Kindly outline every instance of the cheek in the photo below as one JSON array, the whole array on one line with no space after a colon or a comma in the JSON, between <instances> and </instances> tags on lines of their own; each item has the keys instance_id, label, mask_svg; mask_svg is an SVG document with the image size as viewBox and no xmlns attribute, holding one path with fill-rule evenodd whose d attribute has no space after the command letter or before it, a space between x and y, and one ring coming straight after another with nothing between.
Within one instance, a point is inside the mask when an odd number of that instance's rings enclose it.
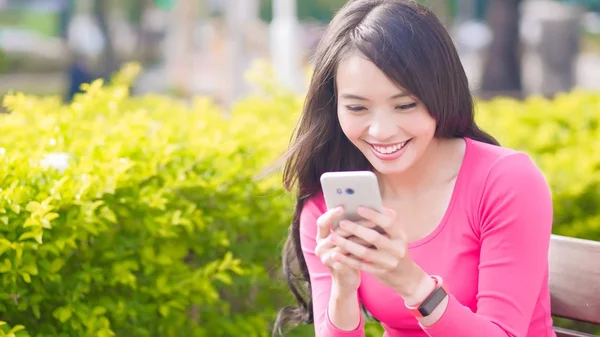
<instances>
[{"instance_id":1,"label":"cheek","mask_svg":"<svg viewBox=\"0 0 600 337\"><path fill-rule=\"evenodd\" d=\"M428 137L432 137L435 133L436 127L436 123L434 119L426 112L422 112L412 116L412 120L405 123L410 129L410 133L416 136Z\"/></svg>"},{"instance_id":2,"label":"cheek","mask_svg":"<svg viewBox=\"0 0 600 337\"><path fill-rule=\"evenodd\" d=\"M347 114L342 112L343 113L338 113L338 118L340 126L346 137L353 141L360 137L362 133L364 126L364 122L354 116L351 116Z\"/></svg>"}]
</instances>

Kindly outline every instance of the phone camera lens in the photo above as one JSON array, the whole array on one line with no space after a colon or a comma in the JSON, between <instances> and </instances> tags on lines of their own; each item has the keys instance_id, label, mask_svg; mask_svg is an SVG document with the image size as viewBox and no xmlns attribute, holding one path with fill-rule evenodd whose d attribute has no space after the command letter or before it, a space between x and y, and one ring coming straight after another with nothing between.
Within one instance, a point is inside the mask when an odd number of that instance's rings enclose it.
<instances>
[{"instance_id":1,"label":"phone camera lens","mask_svg":"<svg viewBox=\"0 0 600 337\"><path fill-rule=\"evenodd\" d=\"M347 188L346 191L346 193L350 195L354 194L354 190L350 188Z\"/></svg>"},{"instance_id":2,"label":"phone camera lens","mask_svg":"<svg viewBox=\"0 0 600 337\"><path fill-rule=\"evenodd\" d=\"M338 194L342 194L342 189L338 188L337 191Z\"/></svg>"}]
</instances>

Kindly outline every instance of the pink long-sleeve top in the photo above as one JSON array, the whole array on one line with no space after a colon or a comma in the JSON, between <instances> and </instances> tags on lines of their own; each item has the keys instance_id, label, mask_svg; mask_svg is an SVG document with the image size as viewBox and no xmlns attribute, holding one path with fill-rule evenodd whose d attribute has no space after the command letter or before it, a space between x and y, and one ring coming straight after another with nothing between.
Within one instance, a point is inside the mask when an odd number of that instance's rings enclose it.
<instances>
[{"instance_id":1,"label":"pink long-sleeve top","mask_svg":"<svg viewBox=\"0 0 600 337\"><path fill-rule=\"evenodd\" d=\"M359 305L363 305L384 327L386 337L554 337L550 307L548 254L552 223L552 210L551 193L542 174L527 155L510 149L490 145L466 138L466 150L448 208L439 225L423 239L408 243L411 258L428 273L442 276L449 293L448 305L441 318L432 326L424 327L406 310L402 297L367 273L361 273L361 284L358 290ZM327 210L322 193L307 201L301 214L300 225L301 245L311 278L315 331L317 337L364 337L364 320L355 331L343 331L335 327L327 316L332 276L314 253L317 229L316 219Z\"/></svg>"}]
</instances>

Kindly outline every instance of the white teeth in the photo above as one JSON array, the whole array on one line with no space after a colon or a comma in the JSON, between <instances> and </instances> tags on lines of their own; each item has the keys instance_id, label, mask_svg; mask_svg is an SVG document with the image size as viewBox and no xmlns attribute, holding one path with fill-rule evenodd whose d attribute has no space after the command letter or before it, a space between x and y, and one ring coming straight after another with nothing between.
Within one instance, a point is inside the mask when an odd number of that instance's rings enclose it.
<instances>
[{"instance_id":1,"label":"white teeth","mask_svg":"<svg viewBox=\"0 0 600 337\"><path fill-rule=\"evenodd\" d=\"M405 142L391 146L386 147L374 146L373 144L373 147L376 151L381 153L384 154L390 154L398 151L404 147L407 143L409 141L405 141Z\"/></svg>"}]
</instances>

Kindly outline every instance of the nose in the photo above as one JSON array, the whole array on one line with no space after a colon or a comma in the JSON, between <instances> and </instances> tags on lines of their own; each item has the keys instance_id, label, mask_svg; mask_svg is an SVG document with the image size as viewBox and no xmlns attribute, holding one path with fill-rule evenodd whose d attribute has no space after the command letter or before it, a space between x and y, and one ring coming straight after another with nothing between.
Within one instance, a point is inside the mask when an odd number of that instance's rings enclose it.
<instances>
[{"instance_id":1,"label":"nose","mask_svg":"<svg viewBox=\"0 0 600 337\"><path fill-rule=\"evenodd\" d=\"M370 137L382 141L392 138L398 133L398 128L393 118L391 118L390 114L385 112L378 112L371 115L374 117L372 117L368 132Z\"/></svg>"}]
</instances>

